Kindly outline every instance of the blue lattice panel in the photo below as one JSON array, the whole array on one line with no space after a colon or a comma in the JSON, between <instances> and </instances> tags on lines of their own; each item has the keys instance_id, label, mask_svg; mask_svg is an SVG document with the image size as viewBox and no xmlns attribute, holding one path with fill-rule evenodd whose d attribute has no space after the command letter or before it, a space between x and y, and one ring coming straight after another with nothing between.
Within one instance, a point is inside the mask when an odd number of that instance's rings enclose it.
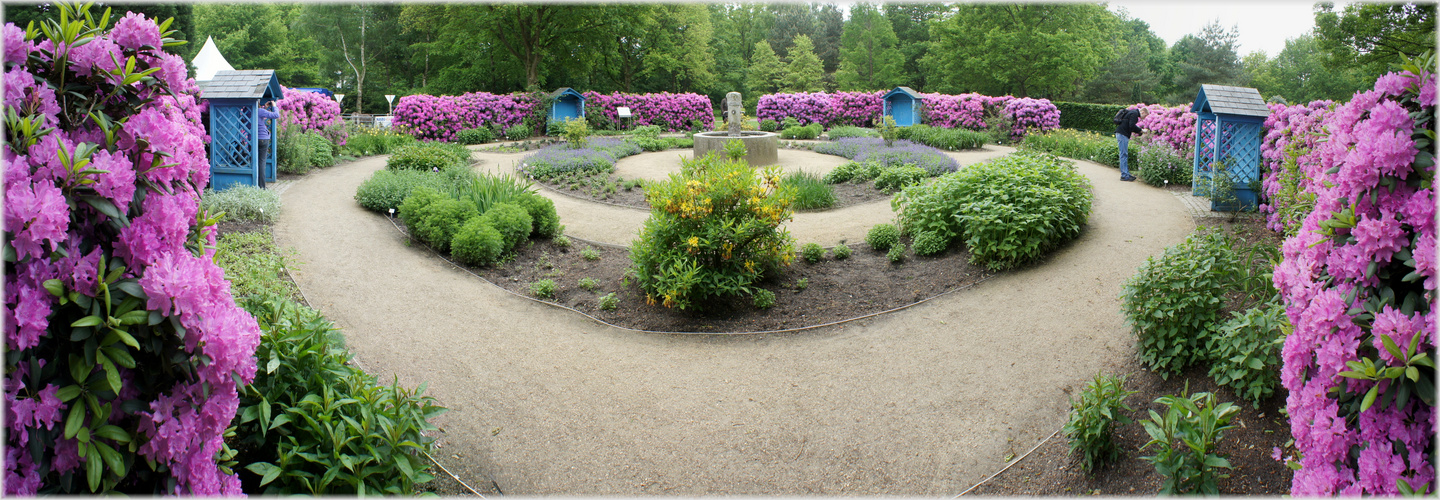
<instances>
[{"instance_id":1,"label":"blue lattice panel","mask_svg":"<svg viewBox=\"0 0 1440 500\"><path fill-rule=\"evenodd\" d=\"M231 103L216 99L210 101L210 133L211 187L219 191L235 184L255 186L259 185L261 173L257 165L258 143L253 139L257 131L255 119L255 105L249 102Z\"/></svg>"},{"instance_id":2,"label":"blue lattice panel","mask_svg":"<svg viewBox=\"0 0 1440 500\"><path fill-rule=\"evenodd\" d=\"M1194 167L1192 174L1192 195L1209 197L1211 185L1211 174L1215 157L1217 143L1216 136L1216 122L1212 119L1200 118L1197 124Z\"/></svg>"}]
</instances>

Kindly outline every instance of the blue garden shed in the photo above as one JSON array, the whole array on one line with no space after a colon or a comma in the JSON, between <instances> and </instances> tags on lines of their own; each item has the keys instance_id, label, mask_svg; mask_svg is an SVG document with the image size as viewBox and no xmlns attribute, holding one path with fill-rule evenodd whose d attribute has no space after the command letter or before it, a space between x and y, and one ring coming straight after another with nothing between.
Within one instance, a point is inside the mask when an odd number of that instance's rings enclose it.
<instances>
[{"instance_id":1,"label":"blue garden shed","mask_svg":"<svg viewBox=\"0 0 1440 500\"><path fill-rule=\"evenodd\" d=\"M883 107L882 116L890 115L899 127L921 124L921 111L923 104L923 98L916 92L908 87L900 86L890 91L883 96Z\"/></svg>"},{"instance_id":2,"label":"blue garden shed","mask_svg":"<svg viewBox=\"0 0 1440 500\"><path fill-rule=\"evenodd\" d=\"M573 118L585 118L585 96L569 87L563 87L551 94L552 102L549 117L549 122L556 123Z\"/></svg>"},{"instance_id":3,"label":"blue garden shed","mask_svg":"<svg viewBox=\"0 0 1440 500\"><path fill-rule=\"evenodd\" d=\"M1212 211L1254 210L1258 203L1257 194L1253 188L1259 176L1261 163L1261 141L1264 130L1263 122L1271 112L1257 90L1253 88L1203 84L1191 108L1197 116L1194 152L1192 195L1212 197ZM1222 164L1233 187L1238 206L1217 203L1213 194L1216 187L1213 175L1217 164Z\"/></svg>"},{"instance_id":4,"label":"blue garden shed","mask_svg":"<svg viewBox=\"0 0 1440 500\"><path fill-rule=\"evenodd\" d=\"M258 140L261 121L258 114L259 106L283 97L283 92L273 70L232 70L216 72L212 80L200 82L201 96L208 104L210 143L211 187L218 191L237 184L264 187L266 183L276 181L276 140L271 140L264 165L259 165L260 153ZM272 139L278 135L276 124L269 120L267 127L272 133Z\"/></svg>"}]
</instances>

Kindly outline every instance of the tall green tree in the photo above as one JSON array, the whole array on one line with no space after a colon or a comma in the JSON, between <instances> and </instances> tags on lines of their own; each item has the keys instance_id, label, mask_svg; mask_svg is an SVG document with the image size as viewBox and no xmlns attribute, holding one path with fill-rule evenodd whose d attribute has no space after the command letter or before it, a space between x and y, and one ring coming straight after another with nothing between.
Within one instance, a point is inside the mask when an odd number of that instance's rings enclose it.
<instances>
[{"instance_id":1,"label":"tall green tree","mask_svg":"<svg viewBox=\"0 0 1440 500\"><path fill-rule=\"evenodd\" d=\"M713 54L708 50L712 34L710 19L705 7L698 4L656 4L653 8L637 39L644 48L642 76L656 77L659 84L657 90L708 92L716 83Z\"/></svg>"},{"instance_id":2,"label":"tall green tree","mask_svg":"<svg viewBox=\"0 0 1440 500\"><path fill-rule=\"evenodd\" d=\"M813 41L815 37L817 20L814 11L806 5L797 3L773 3L765 5L774 20L767 38L776 54L783 58L790 58L789 52L795 37L799 35L805 35Z\"/></svg>"},{"instance_id":3,"label":"tall green tree","mask_svg":"<svg viewBox=\"0 0 1440 500\"><path fill-rule=\"evenodd\" d=\"M388 18L389 11L399 9L393 4L308 4L303 9L303 24L314 40L327 40L322 53L325 57L322 66L325 71L338 71L343 76L341 87L354 93L354 100L347 99L342 103L342 107L353 104L355 113L364 113L365 109L384 110L384 106L376 106L379 94L372 93L370 99L366 99L367 82L382 53L382 47L390 35L397 31L398 23L381 20Z\"/></svg>"},{"instance_id":4,"label":"tall green tree","mask_svg":"<svg viewBox=\"0 0 1440 500\"><path fill-rule=\"evenodd\" d=\"M858 3L851 7L849 21L845 24L841 45L841 60L836 79L840 90L878 90L891 88L901 84L901 67L905 58L896 46L898 41L891 24L875 6L865 3Z\"/></svg>"},{"instance_id":5,"label":"tall green tree","mask_svg":"<svg viewBox=\"0 0 1440 500\"><path fill-rule=\"evenodd\" d=\"M1168 63L1165 42L1151 31L1148 24L1141 20L1129 17L1128 13L1122 10L1116 17L1120 28L1115 35L1113 43L1117 49L1116 56L1103 66L1094 78L1085 83L1081 98L1086 102L1121 104L1130 104L1142 102L1156 102L1165 92L1160 77Z\"/></svg>"},{"instance_id":6,"label":"tall green tree","mask_svg":"<svg viewBox=\"0 0 1440 500\"><path fill-rule=\"evenodd\" d=\"M1083 82L1093 77L1104 63L1113 57L1113 32L1116 28L1113 16L1098 4L968 4L957 6L954 17L932 24L932 46L924 61L938 69L944 80L926 83L940 91L959 92L975 91L992 95L1004 95L1058 97L1074 93Z\"/></svg>"},{"instance_id":7,"label":"tall green tree","mask_svg":"<svg viewBox=\"0 0 1440 500\"><path fill-rule=\"evenodd\" d=\"M208 37L213 38L217 48L235 69L272 69L283 86L311 86L331 83L320 78L318 47L306 33L290 29L292 24L299 20L301 12L295 4L236 3L233 4L201 3L194 6L193 15L195 35L202 43Z\"/></svg>"},{"instance_id":8,"label":"tall green tree","mask_svg":"<svg viewBox=\"0 0 1440 500\"><path fill-rule=\"evenodd\" d=\"M1201 84L1235 85L1242 82L1243 68L1236 50L1238 34L1235 28L1226 31L1217 21L1213 21L1204 26L1198 35L1185 35L1170 50L1171 59L1174 63L1171 94L1165 98L1172 103L1183 103L1195 99Z\"/></svg>"},{"instance_id":9,"label":"tall green tree","mask_svg":"<svg viewBox=\"0 0 1440 500\"><path fill-rule=\"evenodd\" d=\"M1348 100L1355 92L1372 86L1373 82L1368 81L1364 69L1359 67L1333 68L1326 63L1326 53L1318 48L1318 43L1313 35L1307 34L1287 40L1285 49L1273 59L1265 61L1262 66L1250 58L1246 57L1246 70L1251 78L1251 84L1265 96L1280 95L1289 103L1296 104L1325 99L1340 101Z\"/></svg>"},{"instance_id":10,"label":"tall green tree","mask_svg":"<svg viewBox=\"0 0 1440 500\"><path fill-rule=\"evenodd\" d=\"M796 35L790 49L790 54L783 86L786 92L817 92L822 90L823 66L819 58L814 52L814 44L807 35Z\"/></svg>"},{"instance_id":11,"label":"tall green tree","mask_svg":"<svg viewBox=\"0 0 1440 500\"><path fill-rule=\"evenodd\" d=\"M1436 4L1432 2L1418 3L1349 3L1341 12L1335 12L1333 3L1323 2L1316 5L1315 28L1317 47L1328 55L1327 63L1331 69L1340 70L1355 66L1362 67L1364 77L1369 83L1389 71L1391 63L1399 60L1399 54L1414 56L1424 52L1436 50Z\"/></svg>"},{"instance_id":12,"label":"tall green tree","mask_svg":"<svg viewBox=\"0 0 1440 500\"><path fill-rule=\"evenodd\" d=\"M950 10L948 5L937 3L885 3L883 9L886 17L891 23L898 40L897 45L903 56L901 83L916 89L928 89L929 68L921 63L921 59L927 54L931 44L930 27L932 23L945 17Z\"/></svg>"},{"instance_id":13,"label":"tall green tree","mask_svg":"<svg viewBox=\"0 0 1440 500\"><path fill-rule=\"evenodd\" d=\"M824 73L831 74L838 70L845 21L843 12L834 4L826 3L822 4L811 4L815 12L815 32L812 36L812 41L815 46L815 52L822 62Z\"/></svg>"},{"instance_id":14,"label":"tall green tree","mask_svg":"<svg viewBox=\"0 0 1440 500\"><path fill-rule=\"evenodd\" d=\"M599 50L604 41L594 35L602 32L610 18L607 14L607 6L595 5L527 3L507 4L478 4L467 21L471 29L481 32L518 62L523 69L526 89L540 89L543 63L550 64L570 58L579 53L590 55Z\"/></svg>"},{"instance_id":15,"label":"tall green tree","mask_svg":"<svg viewBox=\"0 0 1440 500\"><path fill-rule=\"evenodd\" d=\"M788 69L771 48L769 42L761 40L755 43L747 78L747 86L751 92L758 94L776 93L784 84L784 80Z\"/></svg>"}]
</instances>

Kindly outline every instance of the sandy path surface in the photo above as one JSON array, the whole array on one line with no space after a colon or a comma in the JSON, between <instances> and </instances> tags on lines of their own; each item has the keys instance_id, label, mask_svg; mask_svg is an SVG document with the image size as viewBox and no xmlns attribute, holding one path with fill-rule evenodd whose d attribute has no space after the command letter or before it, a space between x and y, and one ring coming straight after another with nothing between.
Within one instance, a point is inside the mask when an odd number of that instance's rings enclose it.
<instances>
[{"instance_id":1,"label":"sandy path surface","mask_svg":"<svg viewBox=\"0 0 1440 500\"><path fill-rule=\"evenodd\" d=\"M1081 161L1078 168L1095 183L1094 212L1082 237L1037 267L996 277L976 287L894 314L803 333L728 337L637 334L597 325L574 314L514 297L405 242L384 217L366 212L352 200L356 187L385 163L381 157L310 173L283 194L284 211L274 229L278 243L300 253L295 279L312 304L337 323L365 368L385 381L394 375L409 387L428 381L430 393L452 410L438 422L448 431L438 458L468 482L484 485L492 477L507 494L537 495L740 494L775 495L824 494L955 495L1002 467L1006 455L1023 453L1064 423L1068 395L1094 375L1133 355L1132 341L1120 316L1117 296L1124 281L1145 258L1186 237L1194 224L1174 195L1139 183L1121 183L1116 170ZM570 233L604 241L628 242L627 223L586 217L603 209L572 199L557 204Z\"/></svg>"}]
</instances>

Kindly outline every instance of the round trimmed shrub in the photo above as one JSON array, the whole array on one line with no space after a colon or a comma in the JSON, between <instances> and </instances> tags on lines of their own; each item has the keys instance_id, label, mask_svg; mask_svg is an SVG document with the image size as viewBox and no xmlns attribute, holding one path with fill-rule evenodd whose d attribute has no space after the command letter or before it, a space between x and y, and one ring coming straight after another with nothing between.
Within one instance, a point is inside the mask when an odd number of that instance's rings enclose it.
<instances>
[{"instance_id":1,"label":"round trimmed shrub","mask_svg":"<svg viewBox=\"0 0 1440 500\"><path fill-rule=\"evenodd\" d=\"M871 248L877 251L887 251L899 241L900 232L894 225L887 223L876 224L867 234L866 242Z\"/></svg>"},{"instance_id":2,"label":"round trimmed shrub","mask_svg":"<svg viewBox=\"0 0 1440 500\"><path fill-rule=\"evenodd\" d=\"M427 172L412 170L379 170L359 186L354 198L365 209L383 214L392 209L398 209L415 188L423 185L438 190L442 185L441 180L445 177Z\"/></svg>"},{"instance_id":3,"label":"round trimmed shrub","mask_svg":"<svg viewBox=\"0 0 1440 500\"><path fill-rule=\"evenodd\" d=\"M451 247L451 253L460 262L469 265L489 265L495 263L505 251L504 238L499 231L492 226L485 217L475 217L465 222L452 240Z\"/></svg>"},{"instance_id":4,"label":"round trimmed shrub","mask_svg":"<svg viewBox=\"0 0 1440 500\"><path fill-rule=\"evenodd\" d=\"M934 255L942 253L948 248L949 241L941 233L930 231L921 231L913 237L912 248L917 255Z\"/></svg>"},{"instance_id":5,"label":"round trimmed shrub","mask_svg":"<svg viewBox=\"0 0 1440 500\"><path fill-rule=\"evenodd\" d=\"M802 246L801 253L802 258L807 262L811 264L817 263L824 259L825 250L819 244L811 242Z\"/></svg>"},{"instance_id":6,"label":"round trimmed shrub","mask_svg":"<svg viewBox=\"0 0 1440 500\"><path fill-rule=\"evenodd\" d=\"M832 249L832 255L835 260L843 260L848 258L852 254L852 250L846 245L842 243Z\"/></svg>"},{"instance_id":7,"label":"round trimmed shrub","mask_svg":"<svg viewBox=\"0 0 1440 500\"><path fill-rule=\"evenodd\" d=\"M450 198L433 187L426 186L415 187L403 200L398 209L398 216L406 226L412 228L417 225L425 208L431 204L443 200Z\"/></svg>"},{"instance_id":8,"label":"round trimmed shrub","mask_svg":"<svg viewBox=\"0 0 1440 500\"><path fill-rule=\"evenodd\" d=\"M523 207L530 215L533 227L533 237L553 238L561 233L560 220L552 200L536 193L528 193L516 199L515 203Z\"/></svg>"},{"instance_id":9,"label":"round trimmed shrub","mask_svg":"<svg viewBox=\"0 0 1440 500\"><path fill-rule=\"evenodd\" d=\"M494 141L494 135L492 130L487 127L480 127L462 130L456 134L457 140L463 144L482 144Z\"/></svg>"},{"instance_id":10,"label":"round trimmed shrub","mask_svg":"<svg viewBox=\"0 0 1440 500\"><path fill-rule=\"evenodd\" d=\"M419 211L420 215L416 225L410 228L412 234L420 240L439 252L444 253L449 251L451 240L462 225L468 220L480 216L473 203L467 200L458 200L450 198L446 198L427 205Z\"/></svg>"},{"instance_id":11,"label":"round trimmed shrub","mask_svg":"<svg viewBox=\"0 0 1440 500\"><path fill-rule=\"evenodd\" d=\"M505 249L509 250L526 240L533 230L532 218L525 208L513 203L500 203L493 206L483 215L484 219L502 235Z\"/></svg>"}]
</instances>

